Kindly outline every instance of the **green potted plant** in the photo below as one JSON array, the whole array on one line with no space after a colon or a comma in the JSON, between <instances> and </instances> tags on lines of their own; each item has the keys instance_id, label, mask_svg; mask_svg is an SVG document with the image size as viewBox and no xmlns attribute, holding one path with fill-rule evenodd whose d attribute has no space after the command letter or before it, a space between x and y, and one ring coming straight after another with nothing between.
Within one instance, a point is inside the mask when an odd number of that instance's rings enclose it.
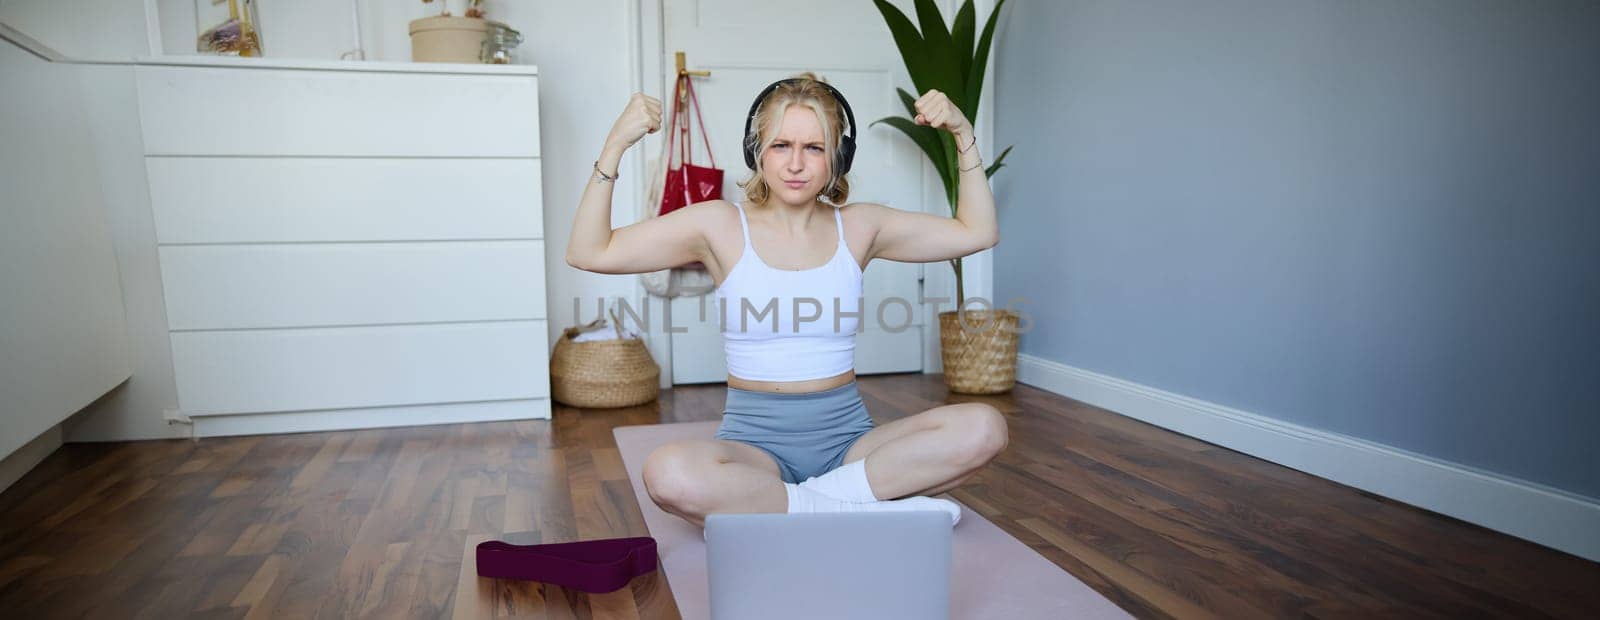
<instances>
[{"instance_id":1,"label":"green potted plant","mask_svg":"<svg viewBox=\"0 0 1600 620\"><path fill-rule=\"evenodd\" d=\"M933 0L917 0L914 5L920 30L903 12L885 0L874 0L890 31L918 94L934 88L944 93L975 126L986 67L997 17L1005 1L998 0L978 37L973 0L964 0L949 29ZM941 350L946 384L952 392L979 394L1003 393L1015 384L1019 312L1009 309L967 310L961 257L949 261L956 277L956 310L939 313ZM956 216L959 176L957 147L949 133L914 123L916 97L902 89L896 89L909 117L884 117L871 124L886 123L907 135L927 156L941 178L952 218ZM1001 168L1012 147L1008 145L984 172L990 178Z\"/></svg>"}]
</instances>

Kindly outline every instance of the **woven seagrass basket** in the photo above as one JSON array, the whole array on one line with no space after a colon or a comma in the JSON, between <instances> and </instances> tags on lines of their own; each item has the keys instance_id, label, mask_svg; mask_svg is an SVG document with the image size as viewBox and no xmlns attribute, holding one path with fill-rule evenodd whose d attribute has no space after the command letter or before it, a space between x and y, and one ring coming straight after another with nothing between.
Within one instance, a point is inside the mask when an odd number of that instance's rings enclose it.
<instances>
[{"instance_id":1,"label":"woven seagrass basket","mask_svg":"<svg viewBox=\"0 0 1600 620\"><path fill-rule=\"evenodd\" d=\"M553 399L569 406L585 408L609 408L631 406L647 403L658 398L660 369L641 339L625 337L616 316L613 312L611 325L616 331L619 339L573 342L574 338L582 333L607 327L605 319L601 318L584 325L565 328L552 354L550 371Z\"/></svg>"},{"instance_id":2,"label":"woven seagrass basket","mask_svg":"<svg viewBox=\"0 0 1600 620\"><path fill-rule=\"evenodd\" d=\"M961 318L956 311L939 312L941 352L945 381L950 392L970 394L996 394L1008 391L1015 385L1019 334L1017 330L1020 313L1014 310L964 310Z\"/></svg>"}]
</instances>

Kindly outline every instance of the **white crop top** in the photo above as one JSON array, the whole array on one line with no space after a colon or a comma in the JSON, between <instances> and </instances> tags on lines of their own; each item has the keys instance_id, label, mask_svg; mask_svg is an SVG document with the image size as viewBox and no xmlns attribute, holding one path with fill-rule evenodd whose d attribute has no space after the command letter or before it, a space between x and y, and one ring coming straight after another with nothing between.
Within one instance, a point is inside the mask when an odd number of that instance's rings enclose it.
<instances>
[{"instance_id":1,"label":"white crop top","mask_svg":"<svg viewBox=\"0 0 1600 620\"><path fill-rule=\"evenodd\" d=\"M718 310L728 372L736 377L756 381L797 381L831 377L853 369L855 338L861 324L863 302L863 271L847 247L839 208L833 208L839 235L836 252L826 265L806 270L786 270L769 267L753 249L745 210L737 203L745 244L740 258L717 289Z\"/></svg>"}]
</instances>

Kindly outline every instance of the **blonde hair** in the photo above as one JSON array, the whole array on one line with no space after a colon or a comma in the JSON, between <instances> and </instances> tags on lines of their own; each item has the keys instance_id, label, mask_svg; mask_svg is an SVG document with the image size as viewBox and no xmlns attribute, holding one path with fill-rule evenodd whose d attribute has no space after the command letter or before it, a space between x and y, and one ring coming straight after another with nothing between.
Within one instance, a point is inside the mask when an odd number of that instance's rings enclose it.
<instances>
[{"instance_id":1,"label":"blonde hair","mask_svg":"<svg viewBox=\"0 0 1600 620\"><path fill-rule=\"evenodd\" d=\"M843 110L838 101L827 89L819 84L822 80L811 71L791 76L804 81L781 84L770 93L758 108L749 134L743 137L746 148L754 148L756 167L750 177L737 184L745 189L747 203L764 204L771 195L771 189L764 177L763 154L776 133L785 112L791 104L804 105L815 113L822 126L825 157L829 170L829 182L817 197L835 206L842 206L850 194L848 176L837 174L836 158L846 122Z\"/></svg>"}]
</instances>

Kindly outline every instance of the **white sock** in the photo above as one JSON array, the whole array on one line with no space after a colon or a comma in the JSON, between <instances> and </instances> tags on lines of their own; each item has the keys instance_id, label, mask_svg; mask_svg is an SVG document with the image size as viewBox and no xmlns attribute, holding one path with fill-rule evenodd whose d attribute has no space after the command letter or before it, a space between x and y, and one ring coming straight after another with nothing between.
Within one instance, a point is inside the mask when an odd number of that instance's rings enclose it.
<instances>
[{"instance_id":1,"label":"white sock","mask_svg":"<svg viewBox=\"0 0 1600 620\"><path fill-rule=\"evenodd\" d=\"M870 487L865 468L866 458L864 458L841 466L820 476L814 476L800 483L799 486L812 489L839 500L856 503L879 501Z\"/></svg>"},{"instance_id":2,"label":"white sock","mask_svg":"<svg viewBox=\"0 0 1600 620\"><path fill-rule=\"evenodd\" d=\"M897 500L862 502L848 502L836 499L814 490L791 483L784 483L788 496L788 514L803 513L864 512L887 511L943 511L951 516L953 526L959 522L961 514L961 507L951 500L917 496Z\"/></svg>"}]
</instances>

